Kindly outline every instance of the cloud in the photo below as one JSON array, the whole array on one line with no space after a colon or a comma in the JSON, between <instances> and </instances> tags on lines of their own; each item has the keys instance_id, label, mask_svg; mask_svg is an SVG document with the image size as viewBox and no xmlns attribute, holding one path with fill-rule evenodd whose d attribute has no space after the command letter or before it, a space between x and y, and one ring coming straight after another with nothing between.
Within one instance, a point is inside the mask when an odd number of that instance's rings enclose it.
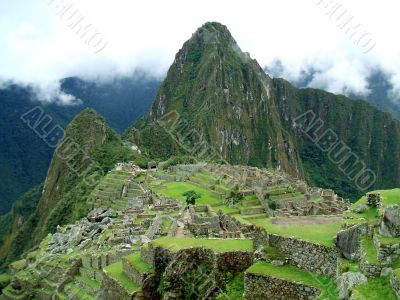
<instances>
[{"instance_id":1,"label":"cloud","mask_svg":"<svg viewBox=\"0 0 400 300\"><path fill-rule=\"evenodd\" d=\"M42 84L36 84L32 86L35 92L38 101L45 103L56 103L60 105L78 105L82 103L82 100L72 95L66 93L61 90L60 81L55 81L57 82L53 82Z\"/></svg>"},{"instance_id":2,"label":"cloud","mask_svg":"<svg viewBox=\"0 0 400 300\"><path fill-rule=\"evenodd\" d=\"M239 1L217 1L206 0L201 3L184 3L178 0L163 1L159 0L140 1L116 0L112 2L91 0L77 1L64 0L64 4L72 3L87 23L93 25L107 41L107 46L98 53L94 53L77 32L77 26L72 30L66 21L60 15L62 8L55 6L60 0L47 1L0 0L0 78L38 85L45 95L57 95L54 82L67 76L82 76L86 78L105 78L130 74L137 69L145 70L153 76L163 77L174 59L174 55L197 28L207 21L219 21L229 28L243 50L250 53L262 66L273 67L277 60L281 61L281 75L291 81L301 80L308 73L313 75L308 83L312 87L324 88L336 93L354 92L366 95L370 93L365 80L377 66L389 75L393 87L392 96L400 95L400 43L397 38L400 21L397 15L400 5L396 0L387 0L384 4L357 0L343 1L343 5L376 41L376 46L366 55L333 20L313 1L267 1L250 0L244 5ZM62 103L72 103L76 101L62 96ZM46 99L53 99L53 96L42 96Z\"/></svg>"}]
</instances>

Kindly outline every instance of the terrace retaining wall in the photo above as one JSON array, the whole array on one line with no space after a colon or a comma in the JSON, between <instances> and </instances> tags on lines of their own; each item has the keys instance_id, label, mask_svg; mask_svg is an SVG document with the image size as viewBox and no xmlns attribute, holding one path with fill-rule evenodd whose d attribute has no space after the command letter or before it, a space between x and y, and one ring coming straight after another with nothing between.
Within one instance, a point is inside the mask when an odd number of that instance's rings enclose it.
<instances>
[{"instance_id":1,"label":"terrace retaining wall","mask_svg":"<svg viewBox=\"0 0 400 300\"><path fill-rule=\"evenodd\" d=\"M400 299L400 281L398 277L394 271L391 275L390 282L391 286L393 290L396 295L397 299Z\"/></svg>"},{"instance_id":2,"label":"terrace retaining wall","mask_svg":"<svg viewBox=\"0 0 400 300\"><path fill-rule=\"evenodd\" d=\"M321 245L290 237L285 237L274 234L266 233L261 230L257 230L253 241L255 248L266 241L271 245L277 248L287 257L289 262L296 267L320 274L329 275L335 275L336 273L338 261L338 253L336 248Z\"/></svg>"},{"instance_id":3,"label":"terrace retaining wall","mask_svg":"<svg viewBox=\"0 0 400 300\"><path fill-rule=\"evenodd\" d=\"M374 243L376 247L378 254L378 260L381 264L386 265L388 265L397 260L400 258L400 243L386 244L381 244L378 238L374 237Z\"/></svg>"},{"instance_id":4,"label":"terrace retaining wall","mask_svg":"<svg viewBox=\"0 0 400 300\"><path fill-rule=\"evenodd\" d=\"M290 300L302 299L315 299L319 295L321 291L314 287L295 282L283 280L265 275L260 275L249 273L245 273L244 280L244 299L255 300L262 300L266 299L283 300L292 299Z\"/></svg>"}]
</instances>

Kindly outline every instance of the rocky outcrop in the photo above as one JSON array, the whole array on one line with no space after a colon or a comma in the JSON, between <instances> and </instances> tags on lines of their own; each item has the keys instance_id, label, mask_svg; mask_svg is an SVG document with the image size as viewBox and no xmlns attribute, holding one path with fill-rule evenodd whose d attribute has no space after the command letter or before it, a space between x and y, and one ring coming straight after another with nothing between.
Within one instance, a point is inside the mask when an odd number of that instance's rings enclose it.
<instances>
[{"instance_id":1,"label":"rocky outcrop","mask_svg":"<svg viewBox=\"0 0 400 300\"><path fill-rule=\"evenodd\" d=\"M390 283L393 290L398 300L399 298L400 300L400 269L398 269L393 272L392 273L390 279Z\"/></svg>"},{"instance_id":2,"label":"rocky outcrop","mask_svg":"<svg viewBox=\"0 0 400 300\"><path fill-rule=\"evenodd\" d=\"M358 224L344 230L342 230L337 234L336 241L336 245L343 255L345 257L348 259L353 259L357 256L360 245L360 241L362 233L363 233L362 224Z\"/></svg>"},{"instance_id":3,"label":"rocky outcrop","mask_svg":"<svg viewBox=\"0 0 400 300\"><path fill-rule=\"evenodd\" d=\"M368 281L367 277L363 274L358 272L345 272L339 276L337 281L338 285L339 293L339 297L341 300L345 300L349 299L352 290L354 286L367 283Z\"/></svg>"},{"instance_id":4,"label":"rocky outcrop","mask_svg":"<svg viewBox=\"0 0 400 300\"><path fill-rule=\"evenodd\" d=\"M400 207L397 205L389 205L385 210L382 218L380 223L380 227L379 230L382 235L390 237L400 237Z\"/></svg>"}]
</instances>

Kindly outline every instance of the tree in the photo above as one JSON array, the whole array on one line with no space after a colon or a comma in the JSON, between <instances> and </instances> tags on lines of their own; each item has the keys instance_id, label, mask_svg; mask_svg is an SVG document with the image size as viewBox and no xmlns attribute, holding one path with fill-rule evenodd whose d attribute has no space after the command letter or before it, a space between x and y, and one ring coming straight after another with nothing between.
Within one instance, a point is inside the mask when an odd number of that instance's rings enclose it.
<instances>
[{"instance_id":1,"label":"tree","mask_svg":"<svg viewBox=\"0 0 400 300\"><path fill-rule=\"evenodd\" d=\"M195 205L196 199L197 199L201 197L201 195L193 190L191 190L181 194L186 197L186 202L187 206L191 205Z\"/></svg>"}]
</instances>

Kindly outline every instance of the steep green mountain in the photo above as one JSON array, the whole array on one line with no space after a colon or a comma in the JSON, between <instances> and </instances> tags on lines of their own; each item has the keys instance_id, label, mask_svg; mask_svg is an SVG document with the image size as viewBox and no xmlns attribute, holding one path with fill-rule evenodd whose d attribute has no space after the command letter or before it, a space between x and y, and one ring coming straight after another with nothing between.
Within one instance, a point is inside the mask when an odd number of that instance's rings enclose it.
<instances>
[{"instance_id":1,"label":"steep green mountain","mask_svg":"<svg viewBox=\"0 0 400 300\"><path fill-rule=\"evenodd\" d=\"M293 175L306 178L311 184L333 188L341 195L354 198L371 188L388 188L400 185L399 151L400 123L389 114L381 111L363 101L353 101L345 97L314 89L298 89L282 79L271 79L249 55L241 51L226 27L218 23L207 23L196 31L177 54L159 91L148 115L142 119L126 133L125 137L145 148L150 148L149 152L166 154L186 152L196 152L196 146L187 148L185 142L193 145L204 142L212 147L226 160L235 164L261 165L281 169ZM294 120L305 113L304 118L300 118L306 127L320 118L323 123L322 129L316 132L316 137L322 136L326 129L331 129L337 136L337 142L342 142L350 148L347 153L353 155L347 160L335 162L332 158L334 153L323 151L299 127ZM365 167L360 172L376 174L376 181L362 182L361 177L354 177L355 167L350 173L351 161L360 158L359 164L365 163ZM158 134L149 135L150 128Z\"/></svg>"},{"instance_id":2,"label":"steep green mountain","mask_svg":"<svg viewBox=\"0 0 400 300\"><path fill-rule=\"evenodd\" d=\"M0 88L0 179L0 215L9 211L14 201L24 193L44 180L50 163L54 148L50 147L30 128L20 119L23 114L38 105L42 108L44 112L53 118L51 126L58 125L64 127L81 111L87 107L93 108L105 117L108 124L115 130L119 132L123 131L133 122L147 111L154 97L159 86L159 81L140 72L137 72L131 76L114 78L107 81L93 81L72 77L61 80L61 90L82 100L82 104L70 106L63 106L56 104L50 104L44 105L37 100L35 92L32 88L13 84Z\"/></svg>"},{"instance_id":3,"label":"steep green mountain","mask_svg":"<svg viewBox=\"0 0 400 300\"><path fill-rule=\"evenodd\" d=\"M220 154L230 162L260 166L265 165L283 169L294 175L302 176L303 172L299 156L294 146L293 138L283 128L277 104L271 94L272 82L255 60L252 60L248 54L242 52L226 27L217 23L207 23L196 32L183 46L176 56L173 64L170 68L166 78L157 94L156 99L147 117L138 124L139 129L162 118L165 113L176 111L180 115L180 119L183 123L187 123L188 132L182 132L181 136L186 136L194 142L202 135ZM196 130L190 134L190 130ZM185 131L184 127L179 129Z\"/></svg>"},{"instance_id":4,"label":"steep green mountain","mask_svg":"<svg viewBox=\"0 0 400 300\"><path fill-rule=\"evenodd\" d=\"M30 204L34 200L26 202L35 210L30 210L20 219L22 214L17 212L21 202L25 202L29 194L14 205L12 212L3 217L14 225L5 232L1 232L0 238L6 242L0 252L0 259L11 261L27 250L36 245L50 232L54 232L58 225L72 223L89 213L86 201L88 196L100 179L114 166L115 162L137 160L141 156L123 144L117 133L107 126L103 118L91 109L84 109L67 127L64 136L54 153L39 201L37 202L37 190L33 190L31 198L35 199L37 205Z\"/></svg>"}]
</instances>

